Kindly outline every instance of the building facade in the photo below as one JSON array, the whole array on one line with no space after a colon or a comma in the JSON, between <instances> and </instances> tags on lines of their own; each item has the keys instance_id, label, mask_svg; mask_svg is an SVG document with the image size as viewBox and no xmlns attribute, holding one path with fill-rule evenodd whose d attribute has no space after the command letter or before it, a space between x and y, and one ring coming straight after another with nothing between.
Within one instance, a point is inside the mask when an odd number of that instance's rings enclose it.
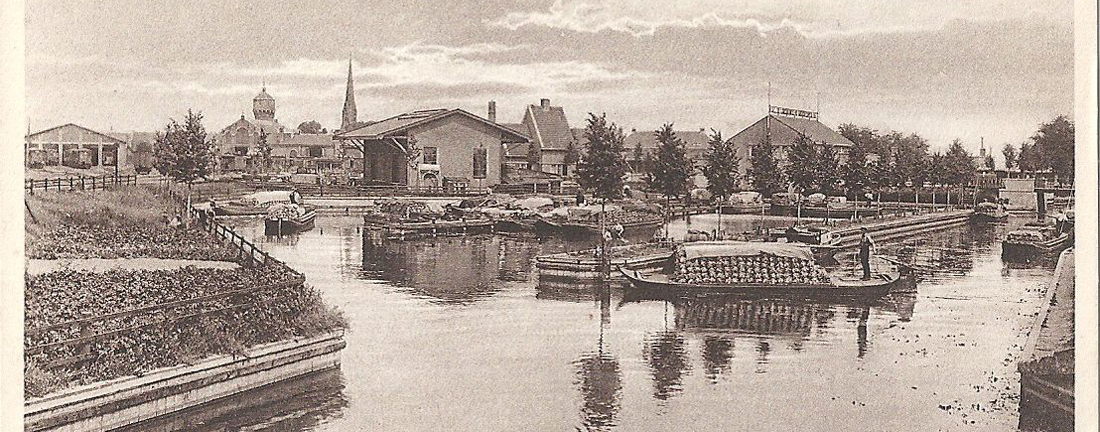
<instances>
[{"instance_id":1,"label":"building facade","mask_svg":"<svg viewBox=\"0 0 1100 432\"><path fill-rule=\"evenodd\" d=\"M849 140L831 128L821 123L817 112L807 111L774 106L770 106L768 115L728 139L734 144L735 152L739 160L741 187L746 189L751 185L748 173L751 168L753 151L766 137L769 136L775 152L775 157L781 167L788 165L788 155L790 148L802 137L808 138L820 147L833 146L842 163L847 160L847 155L854 144Z\"/></svg>"},{"instance_id":2,"label":"building facade","mask_svg":"<svg viewBox=\"0 0 1100 432\"><path fill-rule=\"evenodd\" d=\"M460 187L483 188L497 185L502 182L504 146L513 143L527 143L527 137L516 131L460 109L434 109L405 113L350 131L337 134L332 138L340 143L349 157L361 161L353 166L361 167L364 184L408 186L421 188L444 187Z\"/></svg>"},{"instance_id":3,"label":"building facade","mask_svg":"<svg viewBox=\"0 0 1100 432\"><path fill-rule=\"evenodd\" d=\"M126 143L122 140L105 133L98 132L75 124L69 123L25 135L25 164L31 168L62 165L77 168L84 168L114 166L118 163L120 150Z\"/></svg>"},{"instance_id":4,"label":"building facade","mask_svg":"<svg viewBox=\"0 0 1100 432\"><path fill-rule=\"evenodd\" d=\"M243 115L236 121L222 129L214 138L219 171L257 171L261 166L260 157L260 143L262 134L272 149L271 156L272 169L288 169L303 168L314 170L324 167L330 169L335 164L331 161L319 161L314 158L339 159L338 147L332 142L332 134L302 134L279 123L276 117L276 100L263 88L253 100L253 119L248 119Z\"/></svg>"}]
</instances>

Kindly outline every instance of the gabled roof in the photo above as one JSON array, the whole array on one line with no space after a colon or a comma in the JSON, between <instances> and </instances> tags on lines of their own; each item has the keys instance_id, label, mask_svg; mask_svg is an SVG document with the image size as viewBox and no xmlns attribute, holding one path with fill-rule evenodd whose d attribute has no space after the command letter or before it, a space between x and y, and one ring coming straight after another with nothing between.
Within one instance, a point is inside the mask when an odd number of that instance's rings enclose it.
<instances>
[{"instance_id":1,"label":"gabled roof","mask_svg":"<svg viewBox=\"0 0 1100 432\"><path fill-rule=\"evenodd\" d=\"M770 115L776 124L784 125L816 142L823 142L832 145L836 145L844 147L850 147L855 144L834 130L814 119L795 117Z\"/></svg>"},{"instance_id":2,"label":"gabled roof","mask_svg":"<svg viewBox=\"0 0 1100 432\"><path fill-rule=\"evenodd\" d=\"M624 146L628 152L640 144L642 148L657 148L656 135L656 131L650 130L648 131L634 131L624 138ZM685 149L705 149L708 147L709 137L704 131L692 130L690 131L674 131L676 136L685 143Z\"/></svg>"},{"instance_id":3,"label":"gabled roof","mask_svg":"<svg viewBox=\"0 0 1100 432\"><path fill-rule=\"evenodd\" d=\"M334 140L351 139L380 139L385 137L399 134L411 128L436 121L454 115L459 115L467 117L499 130L510 136L513 141L504 140L507 142L527 142L528 138L520 132L497 123L492 122L461 109L433 109L414 111L397 115L350 131L342 132L333 136Z\"/></svg>"},{"instance_id":4,"label":"gabled roof","mask_svg":"<svg viewBox=\"0 0 1100 432\"><path fill-rule=\"evenodd\" d=\"M121 143L125 143L125 141L105 133L98 132L82 126L71 123L67 123L62 125L61 125L42 130L37 132L31 133L26 135L25 138L29 139L37 135L43 134L54 130L70 126L89 132L96 135L104 137L116 142Z\"/></svg>"},{"instance_id":5,"label":"gabled roof","mask_svg":"<svg viewBox=\"0 0 1100 432\"><path fill-rule=\"evenodd\" d=\"M570 143L575 140L562 107L554 106L528 105L523 120L523 124L527 125L533 142L537 142L542 149L566 149Z\"/></svg>"}]
</instances>

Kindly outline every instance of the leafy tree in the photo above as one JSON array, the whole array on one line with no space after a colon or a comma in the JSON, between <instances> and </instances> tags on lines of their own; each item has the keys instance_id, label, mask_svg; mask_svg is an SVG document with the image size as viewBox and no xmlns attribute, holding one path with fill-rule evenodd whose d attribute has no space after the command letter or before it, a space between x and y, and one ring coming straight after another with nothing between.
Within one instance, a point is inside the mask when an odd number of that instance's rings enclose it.
<instances>
[{"instance_id":1,"label":"leafy tree","mask_svg":"<svg viewBox=\"0 0 1100 432\"><path fill-rule=\"evenodd\" d=\"M1021 144L1017 161L1017 165L1021 171L1036 171L1040 169L1041 164L1037 150L1031 142L1026 142Z\"/></svg>"},{"instance_id":2,"label":"leafy tree","mask_svg":"<svg viewBox=\"0 0 1100 432\"><path fill-rule=\"evenodd\" d=\"M943 153L936 151L931 155L930 162L929 176L931 177L936 184L946 184L947 178L949 174L946 161Z\"/></svg>"},{"instance_id":3,"label":"leafy tree","mask_svg":"<svg viewBox=\"0 0 1100 432\"><path fill-rule=\"evenodd\" d=\"M816 177L822 193L829 195L833 194L842 179L841 167L838 155L832 145L826 145L818 152L818 162L816 166Z\"/></svg>"},{"instance_id":4,"label":"leafy tree","mask_svg":"<svg viewBox=\"0 0 1100 432\"><path fill-rule=\"evenodd\" d=\"M973 158L965 149L959 139L955 139L950 146L945 155L946 175L945 177L950 185L957 186L969 184L974 180L976 172L976 165Z\"/></svg>"},{"instance_id":5,"label":"leafy tree","mask_svg":"<svg viewBox=\"0 0 1100 432\"><path fill-rule=\"evenodd\" d=\"M302 122L298 125L298 129L299 133L306 134L315 134L324 133L324 129L320 123L314 120Z\"/></svg>"},{"instance_id":6,"label":"leafy tree","mask_svg":"<svg viewBox=\"0 0 1100 432\"><path fill-rule=\"evenodd\" d=\"M678 197L688 192L688 181L691 174L691 165L687 158L684 142L676 136L671 123L665 123L655 134L657 145L655 155L647 167L645 180L649 188L662 194L666 197L666 203L673 197Z\"/></svg>"},{"instance_id":7,"label":"leafy tree","mask_svg":"<svg viewBox=\"0 0 1100 432\"><path fill-rule=\"evenodd\" d=\"M707 188L711 195L718 198L721 202L730 195L738 190L739 178L739 159L736 155L735 149L732 142L723 139L721 132L712 129L709 139L708 148L703 156L704 162L702 171L708 182Z\"/></svg>"},{"instance_id":8,"label":"leafy tree","mask_svg":"<svg viewBox=\"0 0 1100 432\"><path fill-rule=\"evenodd\" d=\"M272 147L268 140L269 134L260 127L260 131L258 143L258 150L261 168L261 172L266 172L271 166L271 157Z\"/></svg>"},{"instance_id":9,"label":"leafy tree","mask_svg":"<svg viewBox=\"0 0 1100 432\"><path fill-rule=\"evenodd\" d=\"M163 133L158 133L154 147L154 166L161 174L179 182L185 183L190 187L193 182L210 174L214 157L214 143L208 136L201 122L203 117L201 112L196 113L189 110L182 125L173 119L167 124Z\"/></svg>"},{"instance_id":10,"label":"leafy tree","mask_svg":"<svg viewBox=\"0 0 1100 432\"><path fill-rule=\"evenodd\" d=\"M1037 154L1039 163L1039 169L1050 169L1059 177L1072 180L1075 172L1075 126L1066 116L1059 116L1049 122L1042 124L1038 130L1031 138L1034 143L1034 148L1038 150Z\"/></svg>"},{"instance_id":11,"label":"leafy tree","mask_svg":"<svg viewBox=\"0 0 1100 432\"><path fill-rule=\"evenodd\" d=\"M773 193L782 189L785 181L784 174L775 157L775 150L770 138L770 134L765 134L757 145L754 146L751 155L751 165L747 173L749 176L754 189L766 196L770 196Z\"/></svg>"},{"instance_id":12,"label":"leafy tree","mask_svg":"<svg viewBox=\"0 0 1100 432\"><path fill-rule=\"evenodd\" d=\"M880 150L880 138L877 131L849 123L838 126L838 132L843 136L856 145L863 147L865 153L878 153Z\"/></svg>"},{"instance_id":13,"label":"leafy tree","mask_svg":"<svg viewBox=\"0 0 1100 432\"><path fill-rule=\"evenodd\" d=\"M868 154L866 148L868 146L857 142L852 148L848 156L848 160L843 167L842 173L842 177L846 187L849 191L858 192L862 191L870 186L871 168L868 162Z\"/></svg>"},{"instance_id":14,"label":"leafy tree","mask_svg":"<svg viewBox=\"0 0 1100 432\"><path fill-rule=\"evenodd\" d=\"M622 129L613 123L609 124L606 118L606 114L596 115L590 112L584 135L586 140L583 156L578 164L577 171L579 183L584 188L591 191L595 197L605 201L609 201L621 198L623 193L623 178L626 173L626 164L623 156L624 140Z\"/></svg>"},{"instance_id":15,"label":"leafy tree","mask_svg":"<svg viewBox=\"0 0 1100 432\"><path fill-rule=\"evenodd\" d=\"M994 158L990 155L986 155L983 161L983 167L989 170L994 170L996 167Z\"/></svg>"},{"instance_id":16,"label":"leafy tree","mask_svg":"<svg viewBox=\"0 0 1100 432\"><path fill-rule=\"evenodd\" d=\"M804 190L813 190L817 188L820 182L818 167L820 156L813 142L810 138L800 134L790 149L788 160L787 174L790 181L793 185Z\"/></svg>"},{"instance_id":17,"label":"leafy tree","mask_svg":"<svg viewBox=\"0 0 1100 432\"><path fill-rule=\"evenodd\" d=\"M1018 154L1016 148L1011 144L1006 144L1002 152L1005 162L1005 169L1011 169L1016 167Z\"/></svg>"}]
</instances>

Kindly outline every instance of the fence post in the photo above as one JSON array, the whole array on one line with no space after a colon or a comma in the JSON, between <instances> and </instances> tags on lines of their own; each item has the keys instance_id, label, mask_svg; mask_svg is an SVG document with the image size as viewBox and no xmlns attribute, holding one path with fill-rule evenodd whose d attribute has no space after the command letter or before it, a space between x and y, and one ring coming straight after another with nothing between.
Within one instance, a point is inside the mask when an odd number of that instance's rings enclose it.
<instances>
[{"instance_id":1,"label":"fence post","mask_svg":"<svg viewBox=\"0 0 1100 432\"><path fill-rule=\"evenodd\" d=\"M70 190L72 190L74 185L74 182L72 177L70 175L69 180L69 184ZM83 180L83 177L80 178ZM59 191L60 189L60 185L59 186ZM82 184L83 186L83 181ZM60 179L59 182L60 183Z\"/></svg>"}]
</instances>

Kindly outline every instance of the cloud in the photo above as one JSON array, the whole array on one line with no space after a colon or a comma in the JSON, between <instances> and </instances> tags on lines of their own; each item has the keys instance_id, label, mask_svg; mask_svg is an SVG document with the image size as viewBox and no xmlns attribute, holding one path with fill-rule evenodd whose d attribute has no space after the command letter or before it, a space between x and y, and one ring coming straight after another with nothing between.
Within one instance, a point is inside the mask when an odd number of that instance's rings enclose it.
<instances>
[{"instance_id":1,"label":"cloud","mask_svg":"<svg viewBox=\"0 0 1100 432\"><path fill-rule=\"evenodd\" d=\"M977 20L1032 19L1048 20L1072 25L1072 3L1067 0L1049 2L1036 0L1018 1L891 0L887 1L842 0L825 3L818 0L787 0L772 2L745 0L700 0L672 2L657 6L645 0L557 0L545 10L515 11L487 21L487 25L515 30L529 26L539 26L588 33L607 31L626 33L635 36L653 36L661 27L699 28L704 27L729 27L754 29L762 34L789 28L806 37L848 36L866 33L889 33L937 29L949 22L960 19Z\"/></svg>"}]
</instances>

